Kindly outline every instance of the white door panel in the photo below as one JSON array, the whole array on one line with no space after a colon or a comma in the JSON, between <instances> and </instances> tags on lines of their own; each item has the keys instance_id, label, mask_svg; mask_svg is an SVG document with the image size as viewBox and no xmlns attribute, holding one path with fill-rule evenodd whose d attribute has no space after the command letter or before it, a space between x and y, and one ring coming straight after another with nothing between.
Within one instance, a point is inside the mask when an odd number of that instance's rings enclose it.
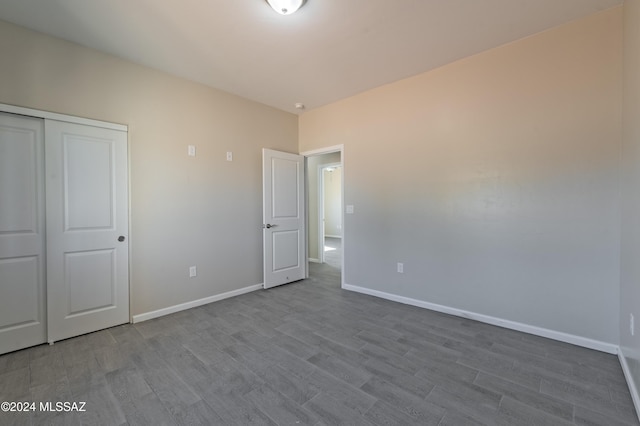
<instances>
[{"instance_id":1,"label":"white door panel","mask_svg":"<svg viewBox=\"0 0 640 426\"><path fill-rule=\"evenodd\" d=\"M264 287L268 288L305 278L306 274L306 263L304 221L304 158L298 155L263 149L263 209L264 231Z\"/></svg>"},{"instance_id":2,"label":"white door panel","mask_svg":"<svg viewBox=\"0 0 640 426\"><path fill-rule=\"evenodd\" d=\"M114 174L116 171L113 166L115 148L113 140L69 134L65 134L63 142L64 186L65 203L64 208L65 231L113 229Z\"/></svg>"},{"instance_id":3,"label":"white door panel","mask_svg":"<svg viewBox=\"0 0 640 426\"><path fill-rule=\"evenodd\" d=\"M64 262L67 291L69 295L67 315L70 317L113 308L117 303L115 298L116 294L116 287L113 279L117 274L115 260L115 250L92 250L68 253L64 253ZM87 276L92 276L91 286L87 286Z\"/></svg>"},{"instance_id":4,"label":"white door panel","mask_svg":"<svg viewBox=\"0 0 640 426\"><path fill-rule=\"evenodd\" d=\"M298 253L299 254L298 242L300 238L300 233L298 230L282 231L274 230L272 232L273 264L273 271L277 272L293 268L297 268L300 266Z\"/></svg>"},{"instance_id":5,"label":"white door panel","mask_svg":"<svg viewBox=\"0 0 640 426\"><path fill-rule=\"evenodd\" d=\"M48 340L51 342L124 323L129 321L128 261L128 225L127 142L126 132L47 120L45 124L46 140L47 206L47 272Z\"/></svg>"},{"instance_id":6,"label":"white door panel","mask_svg":"<svg viewBox=\"0 0 640 426\"><path fill-rule=\"evenodd\" d=\"M299 193L298 188L301 184L299 177L299 173L301 166L297 158L279 158L271 155L272 185L272 209L271 213L273 219L298 219L300 215Z\"/></svg>"},{"instance_id":7,"label":"white door panel","mask_svg":"<svg viewBox=\"0 0 640 426\"><path fill-rule=\"evenodd\" d=\"M45 263L44 189L43 164L43 120L0 113L0 354L46 342Z\"/></svg>"}]
</instances>

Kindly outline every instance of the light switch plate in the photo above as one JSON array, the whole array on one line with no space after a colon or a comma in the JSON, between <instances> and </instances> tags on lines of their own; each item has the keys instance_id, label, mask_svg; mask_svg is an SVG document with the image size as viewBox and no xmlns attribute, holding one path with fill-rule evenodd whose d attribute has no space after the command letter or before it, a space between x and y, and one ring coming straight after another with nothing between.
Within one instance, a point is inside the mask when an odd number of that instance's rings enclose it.
<instances>
[{"instance_id":1,"label":"light switch plate","mask_svg":"<svg viewBox=\"0 0 640 426\"><path fill-rule=\"evenodd\" d=\"M188 156L195 157L196 155L196 149L195 145L188 145Z\"/></svg>"},{"instance_id":2,"label":"light switch plate","mask_svg":"<svg viewBox=\"0 0 640 426\"><path fill-rule=\"evenodd\" d=\"M229 152L226 152L226 161L233 161L233 154L230 150Z\"/></svg>"},{"instance_id":3,"label":"light switch plate","mask_svg":"<svg viewBox=\"0 0 640 426\"><path fill-rule=\"evenodd\" d=\"M354 214L354 206L352 205L346 205L346 214Z\"/></svg>"}]
</instances>

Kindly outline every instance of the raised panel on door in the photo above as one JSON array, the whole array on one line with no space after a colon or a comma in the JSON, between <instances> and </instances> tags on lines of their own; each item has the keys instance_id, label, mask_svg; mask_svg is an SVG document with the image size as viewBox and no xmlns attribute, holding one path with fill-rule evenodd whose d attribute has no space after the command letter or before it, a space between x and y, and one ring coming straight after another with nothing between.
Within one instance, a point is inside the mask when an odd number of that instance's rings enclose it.
<instances>
[{"instance_id":1,"label":"raised panel on door","mask_svg":"<svg viewBox=\"0 0 640 426\"><path fill-rule=\"evenodd\" d=\"M47 252L49 341L55 341L124 323L129 322L128 248L127 139L126 132L47 120L45 124L47 140L46 150L47 192Z\"/></svg>"},{"instance_id":2,"label":"raised panel on door","mask_svg":"<svg viewBox=\"0 0 640 426\"><path fill-rule=\"evenodd\" d=\"M277 272L286 271L291 269L300 268L300 263L299 248L298 243L300 239L300 230L292 230L280 231L274 230L272 234L272 240L273 256L272 271Z\"/></svg>"},{"instance_id":3,"label":"raised panel on door","mask_svg":"<svg viewBox=\"0 0 640 426\"><path fill-rule=\"evenodd\" d=\"M63 153L62 160L64 185L63 189L64 201L63 213L65 232L76 231L108 230L114 228L115 178L114 156L115 150L114 140L80 135L69 133L63 136L62 145Z\"/></svg>"},{"instance_id":4,"label":"raised panel on door","mask_svg":"<svg viewBox=\"0 0 640 426\"><path fill-rule=\"evenodd\" d=\"M67 316L72 317L115 307L117 303L116 298L117 291L115 281L117 274L117 266L115 260L115 250L95 250L64 253L65 283L68 296L68 303ZM90 287L85 284L87 276L92 276L92 282Z\"/></svg>"},{"instance_id":5,"label":"raised panel on door","mask_svg":"<svg viewBox=\"0 0 640 426\"><path fill-rule=\"evenodd\" d=\"M272 197L271 209L272 219L293 219L297 220L300 216L300 209L299 190L302 185L300 174L301 164L297 158L291 159L275 157L271 157L271 163L272 179L271 183Z\"/></svg>"},{"instance_id":6,"label":"raised panel on door","mask_svg":"<svg viewBox=\"0 0 640 426\"><path fill-rule=\"evenodd\" d=\"M304 160L302 156L265 149L263 149L263 201L264 231L264 287L267 288L306 278L306 261L304 223Z\"/></svg>"},{"instance_id":7,"label":"raised panel on door","mask_svg":"<svg viewBox=\"0 0 640 426\"><path fill-rule=\"evenodd\" d=\"M39 344L46 342L45 273L44 179L43 174L43 127L42 120L8 114L0 113L0 354Z\"/></svg>"}]
</instances>

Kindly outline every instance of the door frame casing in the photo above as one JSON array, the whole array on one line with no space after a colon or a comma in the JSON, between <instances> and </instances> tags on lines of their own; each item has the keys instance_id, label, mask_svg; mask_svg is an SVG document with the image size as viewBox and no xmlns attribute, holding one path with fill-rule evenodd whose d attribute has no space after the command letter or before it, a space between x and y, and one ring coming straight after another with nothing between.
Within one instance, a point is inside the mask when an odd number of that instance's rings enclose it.
<instances>
[{"instance_id":1,"label":"door frame casing","mask_svg":"<svg viewBox=\"0 0 640 426\"><path fill-rule=\"evenodd\" d=\"M0 103L0 111L10 113L44 119L48 119L70 123L123 131L128 132L128 126L126 125L79 117L45 111L6 104Z\"/></svg>"},{"instance_id":2,"label":"door frame casing","mask_svg":"<svg viewBox=\"0 0 640 426\"><path fill-rule=\"evenodd\" d=\"M340 164L342 168L341 191L341 204L342 242L341 265L341 287L345 288L345 255L347 243L347 225L345 221L345 169L345 155L344 144L340 144L301 152L299 154L305 157L305 170L307 167L307 159L310 157L338 152L340 153ZM309 228L308 224L309 220L308 214L309 210L309 203L308 196L306 196L305 203L306 216L305 218L307 231L305 249L308 253L308 244L309 238L308 233ZM309 261L307 252L306 260L307 264L307 278L308 276L308 265ZM307 189L306 194L310 193Z\"/></svg>"}]
</instances>

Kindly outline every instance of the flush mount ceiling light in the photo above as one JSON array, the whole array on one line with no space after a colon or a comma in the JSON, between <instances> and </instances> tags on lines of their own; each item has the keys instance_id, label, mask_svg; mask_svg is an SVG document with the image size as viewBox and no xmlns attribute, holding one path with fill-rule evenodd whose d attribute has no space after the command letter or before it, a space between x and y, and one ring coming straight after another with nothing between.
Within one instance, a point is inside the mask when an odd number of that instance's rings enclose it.
<instances>
[{"instance_id":1,"label":"flush mount ceiling light","mask_svg":"<svg viewBox=\"0 0 640 426\"><path fill-rule=\"evenodd\" d=\"M278 13L284 15L289 15L294 13L306 3L306 0L266 0L269 5Z\"/></svg>"}]
</instances>

